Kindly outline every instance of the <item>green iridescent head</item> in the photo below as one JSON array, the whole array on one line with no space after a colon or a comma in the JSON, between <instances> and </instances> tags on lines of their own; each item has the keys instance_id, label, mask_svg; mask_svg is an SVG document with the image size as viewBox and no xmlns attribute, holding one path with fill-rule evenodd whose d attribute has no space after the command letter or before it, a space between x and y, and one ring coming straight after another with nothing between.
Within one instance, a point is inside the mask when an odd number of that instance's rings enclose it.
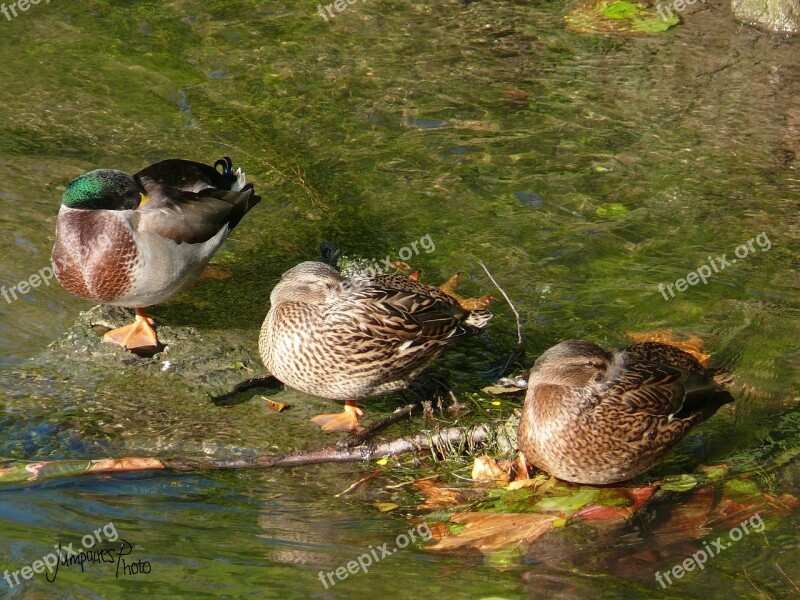
<instances>
[{"instance_id":1,"label":"green iridescent head","mask_svg":"<svg viewBox=\"0 0 800 600\"><path fill-rule=\"evenodd\" d=\"M62 198L62 204L70 208L97 210L132 210L138 207L142 199L143 190L137 181L127 174L121 171L109 169L98 169L83 174L71 181L67 186Z\"/></svg>"}]
</instances>

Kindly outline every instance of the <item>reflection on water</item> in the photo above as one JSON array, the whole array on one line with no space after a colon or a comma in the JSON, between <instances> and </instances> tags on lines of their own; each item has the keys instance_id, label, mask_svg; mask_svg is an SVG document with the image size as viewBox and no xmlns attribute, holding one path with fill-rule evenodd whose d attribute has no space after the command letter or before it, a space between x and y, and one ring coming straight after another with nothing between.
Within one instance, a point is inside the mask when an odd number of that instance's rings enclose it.
<instances>
[{"instance_id":1,"label":"reflection on water","mask_svg":"<svg viewBox=\"0 0 800 600\"><path fill-rule=\"evenodd\" d=\"M662 36L592 37L563 30L564 5L502 2L356 3L326 22L311 4L291 2L121 3L98 1L87 5L41 4L1 26L0 163L0 283L8 291L48 265L58 200L67 180L98 165L132 170L173 155L207 161L228 154L243 165L265 201L244 220L215 260L234 278L207 281L153 311L158 321L207 333L229 330L253 350L269 291L286 267L315 255L320 239L337 240L350 254L381 258L429 235L436 249L413 256L426 281L437 282L464 270L466 293L488 293L491 287L476 261L483 260L510 294L523 317L528 360L559 340L584 336L609 345L625 343L625 333L666 329L701 335L717 363L735 371L735 407L695 430L657 472L678 473L781 438L775 425L797 397L800 347L797 156L800 151L800 90L797 44L731 24L718 6L686 16L685 24ZM540 541L524 558L499 570L477 557L432 556L415 546L328 591L318 581L318 570L330 570L409 528L404 514L381 515L374 506L381 494L365 490L348 500L331 498L361 476L356 467L202 476L106 477L3 490L0 505L0 571L28 564L61 539L76 539L111 520L153 565L146 589L160 596L356 597L384 591L396 598L469 591L470 597L584 596L661 594L653 575L696 551L697 535L665 541L649 534L670 515L667 506L608 532L569 527ZM133 376L132 369L99 367L80 375L30 363L88 307L49 280L7 303L0 287L0 366L14 370L1 377L0 456L31 459L96 456L135 450L211 452L269 448L281 425L240 408L211 413L204 400L171 390L169 378ZM793 512L664 592L706 598L722 584L743 594L783 595L796 590L797 516ZM460 392L481 385L484 367L514 344L512 313L500 305L487 337L442 360ZM111 597L141 594L142 581L71 569L51 585L38 578L15 596L62 594ZM778 493L800 493L791 463L774 484ZM413 514L413 499L401 493L395 500ZM303 398L283 391L276 396L302 404Z\"/></svg>"}]
</instances>

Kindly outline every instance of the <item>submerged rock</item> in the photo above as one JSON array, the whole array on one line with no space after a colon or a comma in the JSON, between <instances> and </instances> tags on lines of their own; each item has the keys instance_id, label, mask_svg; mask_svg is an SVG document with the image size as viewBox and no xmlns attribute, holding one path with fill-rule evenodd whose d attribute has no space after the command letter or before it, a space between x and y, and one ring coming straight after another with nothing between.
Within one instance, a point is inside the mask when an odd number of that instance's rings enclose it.
<instances>
[{"instance_id":1,"label":"submerged rock","mask_svg":"<svg viewBox=\"0 0 800 600\"><path fill-rule=\"evenodd\" d=\"M96 458L111 455L232 457L293 450L323 445L333 440L308 420L314 413L331 411L332 403L275 386L243 393L224 406L213 403L215 397L232 391L240 382L267 374L256 353L257 333L225 329L202 331L189 327L156 326L163 346L155 355L142 357L101 341L104 331L131 322L132 311L114 307L98 306L80 314L73 326L38 356L13 370L0 372L2 399L0 455L29 460L75 458ZM277 394L281 402L293 407L279 413L269 409L263 395Z\"/></svg>"},{"instance_id":2,"label":"submerged rock","mask_svg":"<svg viewBox=\"0 0 800 600\"><path fill-rule=\"evenodd\" d=\"M797 34L800 30L800 0L732 0L731 4L733 13L736 19L746 24L756 26L777 33L790 33Z\"/></svg>"}]
</instances>

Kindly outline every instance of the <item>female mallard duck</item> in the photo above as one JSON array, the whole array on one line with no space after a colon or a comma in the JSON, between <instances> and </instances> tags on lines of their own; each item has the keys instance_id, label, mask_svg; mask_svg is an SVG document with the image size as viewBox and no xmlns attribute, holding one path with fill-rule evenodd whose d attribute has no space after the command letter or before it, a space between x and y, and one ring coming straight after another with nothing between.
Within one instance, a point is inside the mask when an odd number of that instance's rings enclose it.
<instances>
[{"instance_id":1,"label":"female mallard duck","mask_svg":"<svg viewBox=\"0 0 800 600\"><path fill-rule=\"evenodd\" d=\"M566 481L588 484L607 484L629 479L647 470L671 450L689 429L714 414L719 407L733 399L723 386L725 377L706 369L691 355L673 346L652 342L639 343L610 353L588 341L570 340L550 348L535 363L530 373L527 394L518 434L520 449L526 462Z\"/></svg>"},{"instance_id":2,"label":"female mallard duck","mask_svg":"<svg viewBox=\"0 0 800 600\"><path fill-rule=\"evenodd\" d=\"M286 272L270 294L271 307L262 327L259 340L260 355L267 369L282 382L305 393L345 402L344 413L317 415L311 420L326 430L350 430L358 426L358 418L363 412L354 402L362 399L403 389L452 343L480 332L492 315L486 310L463 309L456 299L438 289L399 275L357 276L345 280L333 266L319 262L303 262Z\"/></svg>"},{"instance_id":3,"label":"female mallard duck","mask_svg":"<svg viewBox=\"0 0 800 600\"><path fill-rule=\"evenodd\" d=\"M65 289L76 295L93 301L135 309L135 324L108 331L103 340L119 344L129 349L156 347L158 343L152 320L145 316L142 308L163 302L196 280L214 253L245 214L260 201L240 168L234 172L230 158L226 157L215 162L214 166L180 159L169 159L151 165L131 176L117 170L101 169L85 173L70 182L64 193L56 225L56 237L51 259L56 277Z\"/></svg>"}]
</instances>

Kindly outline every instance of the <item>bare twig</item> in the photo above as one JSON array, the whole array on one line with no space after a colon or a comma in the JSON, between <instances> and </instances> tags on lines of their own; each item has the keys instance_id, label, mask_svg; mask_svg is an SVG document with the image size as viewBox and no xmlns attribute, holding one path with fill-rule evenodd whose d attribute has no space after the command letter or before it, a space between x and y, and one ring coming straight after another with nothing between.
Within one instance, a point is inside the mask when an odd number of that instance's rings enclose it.
<instances>
[{"instance_id":1,"label":"bare twig","mask_svg":"<svg viewBox=\"0 0 800 600\"><path fill-rule=\"evenodd\" d=\"M396 410L385 418L379 420L360 431L349 436L337 444L337 448L349 448L361 445L380 430L393 424L410 415L417 410L421 408L421 404L409 404L402 408Z\"/></svg>"},{"instance_id":2,"label":"bare twig","mask_svg":"<svg viewBox=\"0 0 800 600\"><path fill-rule=\"evenodd\" d=\"M519 314L509 297L502 287L497 282L483 262L479 260L478 262L497 289L498 289L505 299L515 316L517 333L517 342L518 346L522 346L522 339L521 322Z\"/></svg>"},{"instance_id":3,"label":"bare twig","mask_svg":"<svg viewBox=\"0 0 800 600\"><path fill-rule=\"evenodd\" d=\"M425 481L438 478L441 476L437 474L418 479L402 482L401 483L387 486L384 487L385 490L390 490L399 489L403 487L409 486L421 481Z\"/></svg>"},{"instance_id":4,"label":"bare twig","mask_svg":"<svg viewBox=\"0 0 800 600\"><path fill-rule=\"evenodd\" d=\"M426 432L381 443L350 448L340 448L332 446L310 451L299 451L275 455L267 455L251 458L223 459L198 459L129 457L118 459L86 460L65 460L30 463L16 463L0 467L0 483L23 483L90 474L118 472L137 472L159 470L186 471L199 471L212 469L277 468L294 467L313 464L356 462L429 450L434 456L442 456L464 447L472 448L485 444L492 434L490 426L480 425L468 428L451 427L434 433Z\"/></svg>"},{"instance_id":5,"label":"bare twig","mask_svg":"<svg viewBox=\"0 0 800 600\"><path fill-rule=\"evenodd\" d=\"M785 577L798 593L800 593L800 588L798 588L797 584L788 576L776 560L775 565L779 572Z\"/></svg>"},{"instance_id":6,"label":"bare twig","mask_svg":"<svg viewBox=\"0 0 800 600\"><path fill-rule=\"evenodd\" d=\"M747 572L747 568L743 567L743 572L746 578L751 585L761 596L766 598L769 600L771 597L760 589L756 585L753 581L750 576Z\"/></svg>"},{"instance_id":7,"label":"bare twig","mask_svg":"<svg viewBox=\"0 0 800 600\"><path fill-rule=\"evenodd\" d=\"M354 490L359 487L363 484L381 474L382 474L382 470L378 470L358 480L340 493L335 495L335 497L340 497Z\"/></svg>"}]
</instances>

